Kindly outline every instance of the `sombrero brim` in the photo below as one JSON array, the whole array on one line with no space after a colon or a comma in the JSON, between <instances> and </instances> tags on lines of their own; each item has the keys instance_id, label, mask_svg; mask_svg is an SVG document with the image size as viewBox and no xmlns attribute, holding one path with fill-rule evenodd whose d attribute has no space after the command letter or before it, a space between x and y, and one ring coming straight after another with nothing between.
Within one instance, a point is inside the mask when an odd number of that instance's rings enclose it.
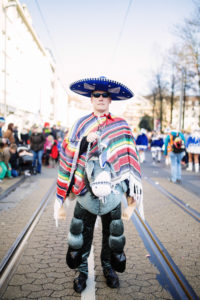
<instances>
[{"instance_id":1,"label":"sombrero brim","mask_svg":"<svg viewBox=\"0 0 200 300\"><path fill-rule=\"evenodd\" d=\"M70 85L70 89L74 92L80 95L88 97L91 97L91 93L96 90L105 91L109 93L112 100L119 100L117 101L123 100L127 100L133 97L134 95L132 91L124 85L116 81L111 80L104 77L101 77L97 78L89 78L80 80L75 82Z\"/></svg>"}]
</instances>

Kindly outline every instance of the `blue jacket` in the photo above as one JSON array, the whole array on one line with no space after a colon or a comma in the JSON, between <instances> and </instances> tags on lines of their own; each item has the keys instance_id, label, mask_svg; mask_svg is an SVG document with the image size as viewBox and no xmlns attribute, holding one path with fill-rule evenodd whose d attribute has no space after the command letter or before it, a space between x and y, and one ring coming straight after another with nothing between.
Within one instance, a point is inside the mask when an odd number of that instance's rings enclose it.
<instances>
[{"instance_id":1,"label":"blue jacket","mask_svg":"<svg viewBox=\"0 0 200 300\"><path fill-rule=\"evenodd\" d=\"M199 136L191 135L190 135L187 140L186 148L190 147L188 146L191 145L200 145L200 137Z\"/></svg>"},{"instance_id":2,"label":"blue jacket","mask_svg":"<svg viewBox=\"0 0 200 300\"><path fill-rule=\"evenodd\" d=\"M138 136L136 140L136 145L141 145L148 146L148 138L147 137L144 133L139 135Z\"/></svg>"},{"instance_id":3,"label":"blue jacket","mask_svg":"<svg viewBox=\"0 0 200 300\"><path fill-rule=\"evenodd\" d=\"M163 144L164 144L164 142L162 138L154 138L156 139L153 138L151 143L151 147L158 147L162 148Z\"/></svg>"}]
</instances>

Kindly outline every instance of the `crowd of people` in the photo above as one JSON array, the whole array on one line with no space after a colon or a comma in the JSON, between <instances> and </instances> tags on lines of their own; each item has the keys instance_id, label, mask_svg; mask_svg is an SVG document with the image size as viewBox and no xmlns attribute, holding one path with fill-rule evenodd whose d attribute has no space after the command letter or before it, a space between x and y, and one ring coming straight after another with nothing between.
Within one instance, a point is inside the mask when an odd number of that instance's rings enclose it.
<instances>
[{"instance_id":1,"label":"crowd of people","mask_svg":"<svg viewBox=\"0 0 200 300\"><path fill-rule=\"evenodd\" d=\"M41 173L42 165L49 167L55 167L58 162L59 158L59 153L61 148L61 144L66 132L54 124L51 128L49 123L47 122L42 126L34 124L29 128L25 126L19 134L18 127L13 123L9 123L5 129L4 129L6 122L5 117L0 117L0 180L2 181L5 177L10 178L16 177L22 174L26 176L36 175Z\"/></svg>"},{"instance_id":2,"label":"crowd of people","mask_svg":"<svg viewBox=\"0 0 200 300\"><path fill-rule=\"evenodd\" d=\"M2 181L4 177L10 178L19 176L24 173L26 176L35 175L41 172L42 165L49 167L54 167L57 165L62 142L66 132L65 132L55 125L54 124L51 128L49 123L45 122L43 127L35 124L29 128L24 127L19 134L18 127L11 123L8 124L5 130L5 121L4 117L0 117L0 180ZM194 171L197 173L199 172L200 158L200 128L196 126L190 134L184 134L178 131L175 125L170 125L163 134L159 131L146 132L148 130L141 128L139 133L135 135L135 140L141 164L146 161L146 151L150 149L153 163L160 162L164 154L166 165L170 165L171 169L171 181L179 183L181 182L181 166L185 167L186 171L190 172ZM177 140L181 140L181 148L177 150L174 145Z\"/></svg>"},{"instance_id":3,"label":"crowd of people","mask_svg":"<svg viewBox=\"0 0 200 300\"><path fill-rule=\"evenodd\" d=\"M200 158L200 128L197 126L193 128L192 132L188 134L180 132L174 124L171 124L169 128L167 128L163 134L159 131L147 132L143 127L135 138L138 151L139 152L140 162L141 163L145 162L145 154L146 150L150 149L152 157L153 163L157 162L161 162L162 156L163 154L165 157L165 161L166 165L170 165L171 170L171 174L170 181L174 183L181 183L181 172L182 166L185 166L186 170L190 172L194 170L197 174L199 172Z\"/></svg>"}]
</instances>

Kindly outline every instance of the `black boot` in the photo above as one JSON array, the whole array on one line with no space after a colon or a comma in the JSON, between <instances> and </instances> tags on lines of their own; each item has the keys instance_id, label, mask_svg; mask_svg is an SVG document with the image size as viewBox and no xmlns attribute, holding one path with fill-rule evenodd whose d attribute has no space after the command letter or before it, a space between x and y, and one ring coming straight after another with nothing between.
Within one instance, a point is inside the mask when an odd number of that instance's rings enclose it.
<instances>
[{"instance_id":1,"label":"black boot","mask_svg":"<svg viewBox=\"0 0 200 300\"><path fill-rule=\"evenodd\" d=\"M103 272L106 279L106 281L107 285L111 288L118 288L119 286L119 280L117 275L113 269L111 268L109 269L104 269Z\"/></svg>"},{"instance_id":2,"label":"black boot","mask_svg":"<svg viewBox=\"0 0 200 300\"><path fill-rule=\"evenodd\" d=\"M87 275L84 273L80 272L79 276L78 277L74 279L74 289L77 293L81 293L86 287Z\"/></svg>"},{"instance_id":3,"label":"black boot","mask_svg":"<svg viewBox=\"0 0 200 300\"><path fill-rule=\"evenodd\" d=\"M112 252L111 255L111 265L114 270L118 272L123 273L125 271L126 267L126 257L124 252L119 253L115 252Z\"/></svg>"}]
</instances>

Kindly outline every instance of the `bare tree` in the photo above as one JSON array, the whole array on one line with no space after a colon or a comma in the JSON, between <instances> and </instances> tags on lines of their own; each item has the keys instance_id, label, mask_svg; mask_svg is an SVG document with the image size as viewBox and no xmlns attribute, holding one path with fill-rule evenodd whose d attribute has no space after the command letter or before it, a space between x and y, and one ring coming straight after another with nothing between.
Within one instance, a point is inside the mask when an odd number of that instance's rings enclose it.
<instances>
[{"instance_id":1,"label":"bare tree","mask_svg":"<svg viewBox=\"0 0 200 300\"><path fill-rule=\"evenodd\" d=\"M160 121L160 130L162 130L163 116L163 104L164 96L166 93L166 88L167 84L165 79L164 81L164 77L162 71L158 71L155 75L156 82L157 86L158 94L158 98L160 102L160 117L159 115Z\"/></svg>"},{"instance_id":2,"label":"bare tree","mask_svg":"<svg viewBox=\"0 0 200 300\"><path fill-rule=\"evenodd\" d=\"M169 89L168 87L169 92L170 106L170 123L173 123L173 112L175 99L175 95L177 88L178 83L180 79L179 78L179 73L177 68L177 64L178 48L175 46L173 46L168 52L166 55L167 58L166 63L166 72L168 73L168 77L169 85L168 83Z\"/></svg>"},{"instance_id":3,"label":"bare tree","mask_svg":"<svg viewBox=\"0 0 200 300\"><path fill-rule=\"evenodd\" d=\"M155 122L155 118L158 118L160 122L160 130L162 130L163 120L163 101L166 94L166 81L164 80L163 67L162 65L161 67L159 67L157 71L152 72L150 84L150 89L151 93L150 96L148 96L152 102L152 108L153 122ZM159 104L159 109L157 105L157 104Z\"/></svg>"},{"instance_id":4,"label":"bare tree","mask_svg":"<svg viewBox=\"0 0 200 300\"><path fill-rule=\"evenodd\" d=\"M155 86L152 91L153 101L152 113L153 119L153 127L155 123L155 113L156 103L157 93L157 89Z\"/></svg>"},{"instance_id":5,"label":"bare tree","mask_svg":"<svg viewBox=\"0 0 200 300\"><path fill-rule=\"evenodd\" d=\"M186 78L188 75L193 82L193 89L198 92L199 102L199 126L200 124L200 0L197 1L194 1L196 5L194 15L190 18L185 19L184 24L180 26L177 26L177 33L180 38L181 38L183 45L184 52L184 56L187 61L187 70L190 70L187 73Z\"/></svg>"}]
</instances>

